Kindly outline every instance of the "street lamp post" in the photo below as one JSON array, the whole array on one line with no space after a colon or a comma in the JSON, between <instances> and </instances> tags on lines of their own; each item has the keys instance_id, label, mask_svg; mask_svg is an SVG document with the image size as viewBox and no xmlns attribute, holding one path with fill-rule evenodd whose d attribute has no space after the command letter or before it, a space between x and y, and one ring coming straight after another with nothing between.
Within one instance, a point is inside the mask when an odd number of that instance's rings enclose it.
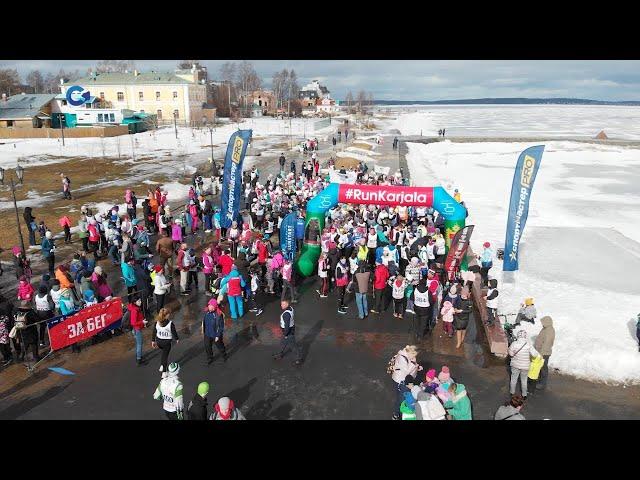
<instances>
[{"instance_id":1,"label":"street lamp post","mask_svg":"<svg viewBox=\"0 0 640 480\"><path fill-rule=\"evenodd\" d=\"M209 125L207 118L203 117L202 121L204 126L208 128L210 132L211 154L212 174L215 178L219 176L218 168L214 157L213 138L214 126Z\"/></svg>"},{"instance_id":2,"label":"street lamp post","mask_svg":"<svg viewBox=\"0 0 640 480\"><path fill-rule=\"evenodd\" d=\"M16 185L12 177L10 183L10 188L12 192L14 207L16 218L16 223L20 240L21 247L24 254L26 255L26 251L20 224L18 211L15 193L15 189ZM16 175L18 179L18 183L21 184L23 183L24 169L18 165L15 170ZM0 167L0 184L4 185L5 175L5 170Z\"/></svg>"},{"instance_id":3,"label":"street lamp post","mask_svg":"<svg viewBox=\"0 0 640 480\"><path fill-rule=\"evenodd\" d=\"M174 111L173 118L174 116L174 127L175 131L176 139L178 139L177 122L177 112Z\"/></svg>"},{"instance_id":4,"label":"street lamp post","mask_svg":"<svg viewBox=\"0 0 640 480\"><path fill-rule=\"evenodd\" d=\"M62 145L65 146L64 127L64 125L66 121L66 117L63 112L58 114L58 119L60 123L61 127Z\"/></svg>"}]
</instances>

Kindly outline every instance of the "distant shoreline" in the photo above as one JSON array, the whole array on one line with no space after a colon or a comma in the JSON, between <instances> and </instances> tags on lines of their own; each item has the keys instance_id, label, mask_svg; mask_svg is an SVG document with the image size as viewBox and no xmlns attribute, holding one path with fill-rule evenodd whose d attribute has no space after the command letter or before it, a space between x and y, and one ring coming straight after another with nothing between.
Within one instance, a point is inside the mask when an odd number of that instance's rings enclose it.
<instances>
[{"instance_id":1,"label":"distant shoreline","mask_svg":"<svg viewBox=\"0 0 640 480\"><path fill-rule=\"evenodd\" d=\"M449 100L427 101L411 101L389 100L374 100L373 104L378 106L391 105L403 106L422 105L597 105L620 106L640 106L640 101L605 101L585 99L557 98L534 99L526 98L487 98L483 99ZM342 106L345 101L341 101Z\"/></svg>"}]
</instances>

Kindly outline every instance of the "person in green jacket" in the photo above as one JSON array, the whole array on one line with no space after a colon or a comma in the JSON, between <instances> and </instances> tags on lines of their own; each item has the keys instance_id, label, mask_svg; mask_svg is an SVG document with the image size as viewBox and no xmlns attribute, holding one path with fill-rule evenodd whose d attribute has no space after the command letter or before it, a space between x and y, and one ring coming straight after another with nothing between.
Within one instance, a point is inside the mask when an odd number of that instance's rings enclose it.
<instances>
[{"instance_id":1,"label":"person in green jacket","mask_svg":"<svg viewBox=\"0 0 640 480\"><path fill-rule=\"evenodd\" d=\"M452 420L472 420L471 405L464 385L459 383L453 383L447 388L451 398L444 403L444 407L448 413L448 418Z\"/></svg>"}]
</instances>

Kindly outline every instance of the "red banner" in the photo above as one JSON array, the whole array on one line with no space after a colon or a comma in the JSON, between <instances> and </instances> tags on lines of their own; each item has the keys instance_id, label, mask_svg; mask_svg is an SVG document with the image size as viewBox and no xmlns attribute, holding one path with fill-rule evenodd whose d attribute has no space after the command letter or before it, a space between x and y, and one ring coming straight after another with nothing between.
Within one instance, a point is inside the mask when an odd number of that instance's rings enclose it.
<instances>
[{"instance_id":1,"label":"red banner","mask_svg":"<svg viewBox=\"0 0 640 480\"><path fill-rule=\"evenodd\" d=\"M434 195L433 187L415 187L372 185L358 185L340 184L339 189L338 201L343 203L369 204L399 206L432 206Z\"/></svg>"},{"instance_id":2,"label":"red banner","mask_svg":"<svg viewBox=\"0 0 640 480\"><path fill-rule=\"evenodd\" d=\"M453 239L447 256L445 262L444 268L447 273L449 281L453 280L456 271L460 266L464 255L468 247L470 238L474 227L473 225L467 225L456 233Z\"/></svg>"},{"instance_id":3,"label":"red banner","mask_svg":"<svg viewBox=\"0 0 640 480\"><path fill-rule=\"evenodd\" d=\"M117 297L110 300L87 307L72 315L63 318L54 325L49 322L49 331L51 347L54 351L88 339L105 330L113 324L119 321L122 317L122 303L121 298Z\"/></svg>"}]
</instances>

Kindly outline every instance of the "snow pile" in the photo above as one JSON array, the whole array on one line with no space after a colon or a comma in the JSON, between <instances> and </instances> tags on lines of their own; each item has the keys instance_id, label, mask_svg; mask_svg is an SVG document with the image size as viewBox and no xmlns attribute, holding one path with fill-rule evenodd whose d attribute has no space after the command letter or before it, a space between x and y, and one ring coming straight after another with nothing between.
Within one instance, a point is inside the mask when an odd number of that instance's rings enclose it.
<instances>
[{"instance_id":1,"label":"snow pile","mask_svg":"<svg viewBox=\"0 0 640 480\"><path fill-rule=\"evenodd\" d=\"M539 319L547 314L554 319L556 338L550 365L574 376L605 381L640 383L640 357L634 334L634 320L640 308L640 280L632 274L640 267L640 192L636 187L640 179L640 149L571 142L553 141L547 143L531 198L529 216L521 245L520 271L516 273L516 283L502 283L502 262L495 260L491 273L499 280L500 312L514 313L525 297L534 297ZM495 247L503 247L513 174L518 155L532 144L518 143L456 143L445 141L429 144L408 143L407 160L413 183L421 186L442 185L450 192L457 187L470 212L466 223L476 225L471 242L474 251L479 253L483 242L488 241ZM534 327L526 323L525 327L534 337L540 329L539 321Z\"/></svg>"},{"instance_id":2,"label":"snow pile","mask_svg":"<svg viewBox=\"0 0 640 480\"><path fill-rule=\"evenodd\" d=\"M352 158L359 161L366 162L374 160L367 155L361 155L361 154L350 151L339 151L335 153L337 157L345 157Z\"/></svg>"},{"instance_id":3,"label":"snow pile","mask_svg":"<svg viewBox=\"0 0 640 480\"><path fill-rule=\"evenodd\" d=\"M354 147L350 147L346 148L346 151L350 152L354 152L360 154L371 156L371 155L376 156L381 154L379 153L362 148Z\"/></svg>"},{"instance_id":4,"label":"snow pile","mask_svg":"<svg viewBox=\"0 0 640 480\"><path fill-rule=\"evenodd\" d=\"M416 112L401 114L392 126L404 135L419 135L436 136L439 129L446 128L446 136L517 137L543 136L548 137L581 137L593 139L601 130L605 130L610 139L640 140L640 124L637 120L640 108L631 106L517 105L450 105L448 106L420 106Z\"/></svg>"}]
</instances>

